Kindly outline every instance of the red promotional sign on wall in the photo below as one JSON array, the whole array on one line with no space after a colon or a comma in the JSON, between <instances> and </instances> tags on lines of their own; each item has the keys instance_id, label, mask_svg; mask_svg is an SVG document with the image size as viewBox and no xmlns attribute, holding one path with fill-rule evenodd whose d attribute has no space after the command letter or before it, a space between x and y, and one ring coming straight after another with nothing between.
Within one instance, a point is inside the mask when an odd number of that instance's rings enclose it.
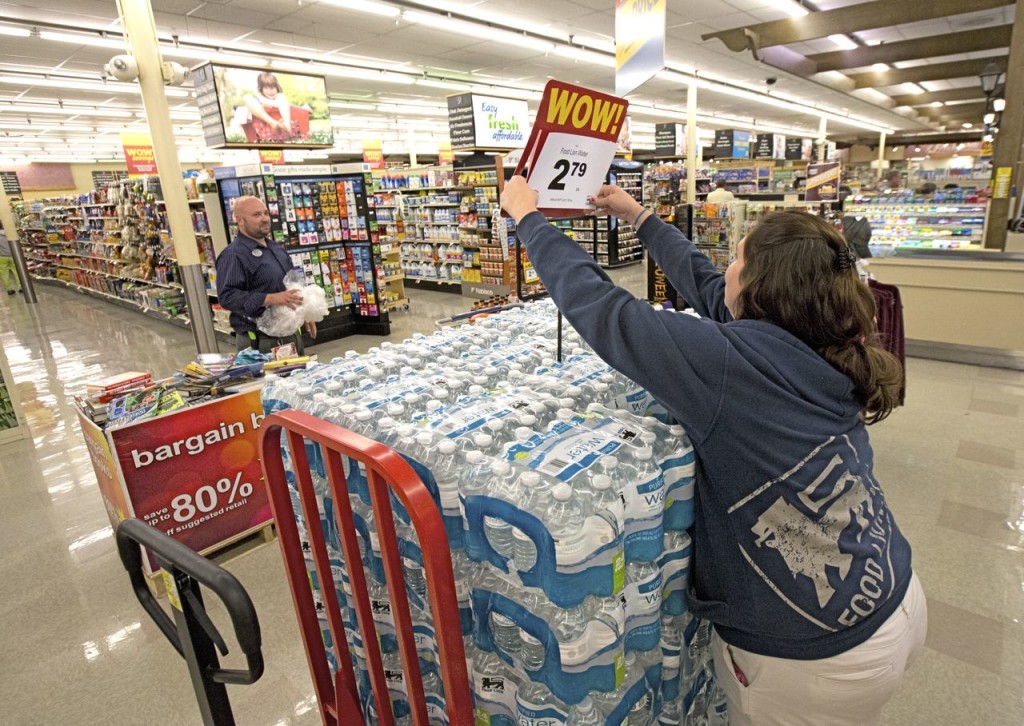
<instances>
[{"instance_id":1,"label":"red promotional sign on wall","mask_svg":"<svg viewBox=\"0 0 1024 726\"><path fill-rule=\"evenodd\" d=\"M620 133L627 121L628 102L624 99L581 87L552 80L546 86L532 131L516 170L517 175L525 171L530 185L539 191L538 209L549 217L573 217L592 210L587 198L596 194L603 183L615 154Z\"/></svg>"},{"instance_id":2,"label":"red promotional sign on wall","mask_svg":"<svg viewBox=\"0 0 1024 726\"><path fill-rule=\"evenodd\" d=\"M280 149L261 149L258 151L260 163L264 164L281 165L285 164L284 150Z\"/></svg>"},{"instance_id":3,"label":"red promotional sign on wall","mask_svg":"<svg viewBox=\"0 0 1024 726\"><path fill-rule=\"evenodd\" d=\"M264 415L258 390L185 409L180 412L109 431L134 515L196 551L201 552L259 528L271 520L272 516L258 457L258 429Z\"/></svg>"},{"instance_id":4,"label":"red promotional sign on wall","mask_svg":"<svg viewBox=\"0 0 1024 726\"><path fill-rule=\"evenodd\" d=\"M153 175L157 174L157 169L151 136L146 133L130 133L126 132L121 134L121 140L129 177Z\"/></svg>"},{"instance_id":5,"label":"red promotional sign on wall","mask_svg":"<svg viewBox=\"0 0 1024 726\"><path fill-rule=\"evenodd\" d=\"M378 139L363 140L363 159L370 169L382 169L385 167L384 162L384 157L382 149L382 141Z\"/></svg>"}]
</instances>

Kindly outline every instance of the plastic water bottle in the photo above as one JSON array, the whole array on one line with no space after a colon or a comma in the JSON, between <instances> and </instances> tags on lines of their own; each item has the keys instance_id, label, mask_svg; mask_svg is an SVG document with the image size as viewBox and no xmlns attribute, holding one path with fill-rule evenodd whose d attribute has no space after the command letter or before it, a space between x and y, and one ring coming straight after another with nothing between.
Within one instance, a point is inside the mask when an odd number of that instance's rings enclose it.
<instances>
[{"instance_id":1,"label":"plastic water bottle","mask_svg":"<svg viewBox=\"0 0 1024 726\"><path fill-rule=\"evenodd\" d=\"M539 472L527 471L520 476L520 487L523 494L520 506L522 510L536 515L544 512L548 502L548 497L547 493L550 489L551 481L546 482ZM517 528L514 528L514 552L513 559L516 569L520 572L525 572L531 569L535 564L537 555L536 546L531 538Z\"/></svg>"},{"instance_id":2,"label":"plastic water bottle","mask_svg":"<svg viewBox=\"0 0 1024 726\"><path fill-rule=\"evenodd\" d=\"M630 458L631 480L625 491L626 515L626 530L625 547L627 560L636 559L653 561L661 552L663 545L664 479L660 469L653 461L653 450L648 447L640 447L632 450Z\"/></svg>"},{"instance_id":3,"label":"plastic water bottle","mask_svg":"<svg viewBox=\"0 0 1024 726\"><path fill-rule=\"evenodd\" d=\"M570 708L565 721L565 726L604 726L605 722L605 717L599 710L590 697L586 697L579 703Z\"/></svg>"},{"instance_id":4,"label":"plastic water bottle","mask_svg":"<svg viewBox=\"0 0 1024 726\"><path fill-rule=\"evenodd\" d=\"M628 700L630 698L637 698L641 689L638 687L634 688L643 678L644 674L641 666L634 653L627 653L625 657L625 675L622 683L619 688L614 691L604 693L596 691L590 693L590 697L605 715L611 724L613 715L618 711L620 715L620 720L614 723L628 723L627 719L635 703Z\"/></svg>"},{"instance_id":5,"label":"plastic water bottle","mask_svg":"<svg viewBox=\"0 0 1024 726\"><path fill-rule=\"evenodd\" d=\"M580 494L584 498L589 511L609 522L619 534L623 533L625 528L625 516L624 501L622 493L614 489L612 479L606 474L594 474L589 480L587 488L581 488Z\"/></svg>"},{"instance_id":6,"label":"plastic water bottle","mask_svg":"<svg viewBox=\"0 0 1024 726\"><path fill-rule=\"evenodd\" d=\"M514 549L513 526L508 522L498 517L486 516L484 520L485 535L492 548L501 556L507 558L512 557ZM490 496L500 498L514 504L518 501L517 490L513 477L511 464L504 460L494 461L491 467L493 479L489 492Z\"/></svg>"},{"instance_id":7,"label":"plastic water bottle","mask_svg":"<svg viewBox=\"0 0 1024 726\"><path fill-rule=\"evenodd\" d=\"M438 490L443 523L449 540L449 545L453 550L462 549L464 545L464 525L458 489L459 471L460 462L457 453L457 444L449 439L443 439L437 446L431 468Z\"/></svg>"},{"instance_id":8,"label":"plastic water bottle","mask_svg":"<svg viewBox=\"0 0 1024 726\"><path fill-rule=\"evenodd\" d=\"M624 592L626 612L626 650L646 651L659 647L661 636L661 571L656 563L647 561L633 561L627 563L627 584Z\"/></svg>"},{"instance_id":9,"label":"plastic water bottle","mask_svg":"<svg viewBox=\"0 0 1024 726\"><path fill-rule=\"evenodd\" d=\"M565 723L568 713L568 706L555 697L547 686L538 682L528 681L519 686L516 697L518 721L519 726L557 726Z\"/></svg>"},{"instance_id":10,"label":"plastic water bottle","mask_svg":"<svg viewBox=\"0 0 1024 726\"><path fill-rule=\"evenodd\" d=\"M720 685L716 683L713 688L710 698L710 704L708 714L708 726L728 726L729 721L726 694Z\"/></svg>"},{"instance_id":11,"label":"plastic water bottle","mask_svg":"<svg viewBox=\"0 0 1024 726\"><path fill-rule=\"evenodd\" d=\"M517 708L516 701L517 679L512 669L496 655L487 651L475 650L471 671L474 706L477 713L483 712L489 716L490 723L494 723L496 717L505 719L511 723L515 723Z\"/></svg>"},{"instance_id":12,"label":"plastic water bottle","mask_svg":"<svg viewBox=\"0 0 1024 726\"><path fill-rule=\"evenodd\" d=\"M583 509L578 499L574 494L570 485L566 483L559 483L552 490L551 495L553 500L548 513L547 526L555 544L556 551L567 546L570 539L581 532L584 521Z\"/></svg>"},{"instance_id":13,"label":"plastic water bottle","mask_svg":"<svg viewBox=\"0 0 1024 726\"><path fill-rule=\"evenodd\" d=\"M435 726L446 726L449 722L445 706L443 686L441 679L433 667L424 668L421 662L421 679L426 705L427 714L429 723Z\"/></svg>"}]
</instances>

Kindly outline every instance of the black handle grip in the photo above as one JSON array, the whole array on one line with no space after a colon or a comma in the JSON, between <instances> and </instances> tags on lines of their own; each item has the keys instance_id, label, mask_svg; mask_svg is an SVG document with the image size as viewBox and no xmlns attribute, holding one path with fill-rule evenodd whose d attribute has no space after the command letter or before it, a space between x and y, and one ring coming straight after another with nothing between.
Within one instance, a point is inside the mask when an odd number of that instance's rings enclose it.
<instances>
[{"instance_id":1,"label":"black handle grip","mask_svg":"<svg viewBox=\"0 0 1024 726\"><path fill-rule=\"evenodd\" d=\"M247 660L248 671L222 669L212 674L214 680L225 683L248 684L260 679L264 669L261 647L262 643L260 627L255 608L246 590L233 575L186 546L140 520L132 518L121 522L116 531L117 545L122 562L129 575L137 599L177 651L183 655L182 645L174 623L153 596L146 582L139 545L149 549L161 563L189 576L218 596L224 604L232 622L236 638Z\"/></svg>"}]
</instances>

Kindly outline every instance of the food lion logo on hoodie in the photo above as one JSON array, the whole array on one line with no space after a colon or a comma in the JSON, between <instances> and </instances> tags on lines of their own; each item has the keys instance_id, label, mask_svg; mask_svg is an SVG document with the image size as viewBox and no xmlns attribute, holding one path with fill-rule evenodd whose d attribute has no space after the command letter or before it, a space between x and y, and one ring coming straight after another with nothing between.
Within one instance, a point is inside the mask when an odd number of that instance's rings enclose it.
<instances>
[{"instance_id":1,"label":"food lion logo on hoodie","mask_svg":"<svg viewBox=\"0 0 1024 726\"><path fill-rule=\"evenodd\" d=\"M767 482L731 507L729 513L739 520L741 553L760 578L792 609L827 632L849 627L872 613L892 592L895 584L890 548L893 521L878 485L857 452L869 454L867 436L862 427L848 435L830 438L783 475Z\"/></svg>"}]
</instances>

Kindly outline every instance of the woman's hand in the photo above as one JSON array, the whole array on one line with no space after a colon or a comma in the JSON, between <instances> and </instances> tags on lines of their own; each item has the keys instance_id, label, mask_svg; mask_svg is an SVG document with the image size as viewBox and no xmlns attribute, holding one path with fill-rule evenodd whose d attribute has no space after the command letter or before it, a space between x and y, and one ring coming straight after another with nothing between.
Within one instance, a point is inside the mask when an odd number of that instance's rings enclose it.
<instances>
[{"instance_id":1,"label":"woman's hand","mask_svg":"<svg viewBox=\"0 0 1024 726\"><path fill-rule=\"evenodd\" d=\"M537 205L539 193L528 185L524 176L515 175L505 184L501 194L501 206L518 224L526 215L537 210Z\"/></svg>"},{"instance_id":2,"label":"woman's hand","mask_svg":"<svg viewBox=\"0 0 1024 726\"><path fill-rule=\"evenodd\" d=\"M643 208L630 194L619 187L614 185L603 185L597 195L590 200L599 209L603 209L628 223L632 223Z\"/></svg>"}]
</instances>

